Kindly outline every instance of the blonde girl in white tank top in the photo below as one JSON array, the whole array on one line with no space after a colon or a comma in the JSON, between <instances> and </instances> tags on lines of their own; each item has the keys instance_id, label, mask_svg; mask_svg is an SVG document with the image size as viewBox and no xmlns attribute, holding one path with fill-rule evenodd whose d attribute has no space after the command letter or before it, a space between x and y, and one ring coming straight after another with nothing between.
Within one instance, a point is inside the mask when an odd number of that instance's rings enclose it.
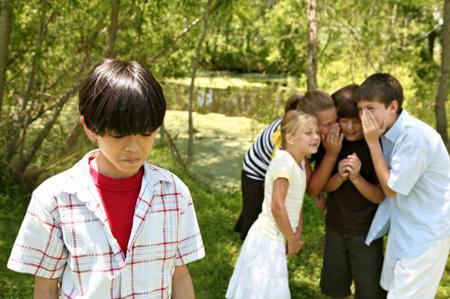
<instances>
[{"instance_id":1,"label":"blonde girl in white tank top","mask_svg":"<svg viewBox=\"0 0 450 299\"><path fill-rule=\"evenodd\" d=\"M251 228L244 242L226 293L226 298L243 298L247 299L258 298L291 298L288 284L287 255L297 254L301 247L301 232L302 223L301 214L306 183L305 162L307 155L315 153L320 145L320 136L316 118L308 114L297 111L289 111L283 118L281 125L281 149L276 150L275 154L269 166L265 180L265 192L262 212Z\"/></svg>"}]
</instances>

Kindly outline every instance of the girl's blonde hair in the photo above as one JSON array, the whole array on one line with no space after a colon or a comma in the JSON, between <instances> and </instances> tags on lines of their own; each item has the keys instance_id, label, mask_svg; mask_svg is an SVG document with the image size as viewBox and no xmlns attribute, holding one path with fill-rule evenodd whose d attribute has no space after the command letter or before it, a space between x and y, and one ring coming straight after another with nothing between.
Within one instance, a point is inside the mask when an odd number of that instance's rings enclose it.
<instances>
[{"instance_id":1,"label":"girl's blonde hair","mask_svg":"<svg viewBox=\"0 0 450 299\"><path fill-rule=\"evenodd\" d=\"M317 119L311 114L300 111L295 110L291 110L286 113L283 118L280 126L281 130L281 148L286 149L287 144L286 135L289 134L295 135L295 134L303 129L306 124L312 121L317 121Z\"/></svg>"}]
</instances>

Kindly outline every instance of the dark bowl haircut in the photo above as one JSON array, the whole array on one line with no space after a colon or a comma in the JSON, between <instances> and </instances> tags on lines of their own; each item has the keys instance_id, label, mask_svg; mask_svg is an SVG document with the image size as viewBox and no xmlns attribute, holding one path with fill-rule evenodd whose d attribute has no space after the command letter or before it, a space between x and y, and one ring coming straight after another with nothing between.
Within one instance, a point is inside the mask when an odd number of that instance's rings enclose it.
<instances>
[{"instance_id":1,"label":"dark bowl haircut","mask_svg":"<svg viewBox=\"0 0 450 299\"><path fill-rule=\"evenodd\" d=\"M351 84L341 88L333 93L331 96L335 104L337 112L339 118L344 118L359 119L359 113L358 109L357 104L354 97L356 91L359 86L355 84Z\"/></svg>"},{"instance_id":2,"label":"dark bowl haircut","mask_svg":"<svg viewBox=\"0 0 450 299\"><path fill-rule=\"evenodd\" d=\"M166 112L166 101L161 87L152 74L135 61L127 62L107 59L95 66L82 86L79 93L79 112L84 118L86 126L96 134L102 136L106 133L116 136L121 136L152 133L161 126Z\"/></svg>"}]
</instances>

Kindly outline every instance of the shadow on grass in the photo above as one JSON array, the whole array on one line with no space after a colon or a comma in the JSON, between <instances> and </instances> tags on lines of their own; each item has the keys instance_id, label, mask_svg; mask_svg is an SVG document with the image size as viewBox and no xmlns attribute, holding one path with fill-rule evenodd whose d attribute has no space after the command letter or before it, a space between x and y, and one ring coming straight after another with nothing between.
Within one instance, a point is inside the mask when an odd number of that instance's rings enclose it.
<instances>
[{"instance_id":1,"label":"shadow on grass","mask_svg":"<svg viewBox=\"0 0 450 299\"><path fill-rule=\"evenodd\" d=\"M241 208L241 194L238 188L221 187L219 191L204 183L204 177L192 178L184 173L174 162L167 148L157 145L151 155L150 160L176 173L189 187L193 198L197 215L206 250L206 257L202 260L189 264L198 299L208 299L223 298L242 244L238 234L232 231ZM326 298L320 293L319 284L324 236L323 215L314 206L312 197L305 198L303 247L299 255L289 259L290 288L293 299L315 299ZM19 274L6 269L6 264L9 254L27 207L30 194L9 192L7 195L3 189L0 194L0 299L27 298L32 298L34 278L30 275ZM438 291L437 299L450 298L450 261L449 261Z\"/></svg>"},{"instance_id":2,"label":"shadow on grass","mask_svg":"<svg viewBox=\"0 0 450 299\"><path fill-rule=\"evenodd\" d=\"M223 298L242 244L238 234L232 231L236 220L241 208L241 193L237 189L226 192L220 192L199 186L188 178L181 177L190 187L196 210L206 250L206 257L202 260L189 265L196 289L198 299ZM300 254L289 259L289 269L292 298L325 298L320 294L319 282L324 235L322 215L312 204L313 200L309 197L305 202L304 246Z\"/></svg>"}]
</instances>

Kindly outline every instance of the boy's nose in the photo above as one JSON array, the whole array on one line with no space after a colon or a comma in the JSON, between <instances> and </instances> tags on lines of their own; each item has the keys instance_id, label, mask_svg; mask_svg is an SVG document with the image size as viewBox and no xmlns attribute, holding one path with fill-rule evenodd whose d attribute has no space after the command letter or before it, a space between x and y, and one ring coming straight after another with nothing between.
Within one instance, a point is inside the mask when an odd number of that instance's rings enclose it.
<instances>
[{"instance_id":1,"label":"boy's nose","mask_svg":"<svg viewBox=\"0 0 450 299\"><path fill-rule=\"evenodd\" d=\"M137 136L133 135L129 135L131 136L127 136L127 138L125 146L125 150L132 151L136 150L138 146L138 141Z\"/></svg>"}]
</instances>

